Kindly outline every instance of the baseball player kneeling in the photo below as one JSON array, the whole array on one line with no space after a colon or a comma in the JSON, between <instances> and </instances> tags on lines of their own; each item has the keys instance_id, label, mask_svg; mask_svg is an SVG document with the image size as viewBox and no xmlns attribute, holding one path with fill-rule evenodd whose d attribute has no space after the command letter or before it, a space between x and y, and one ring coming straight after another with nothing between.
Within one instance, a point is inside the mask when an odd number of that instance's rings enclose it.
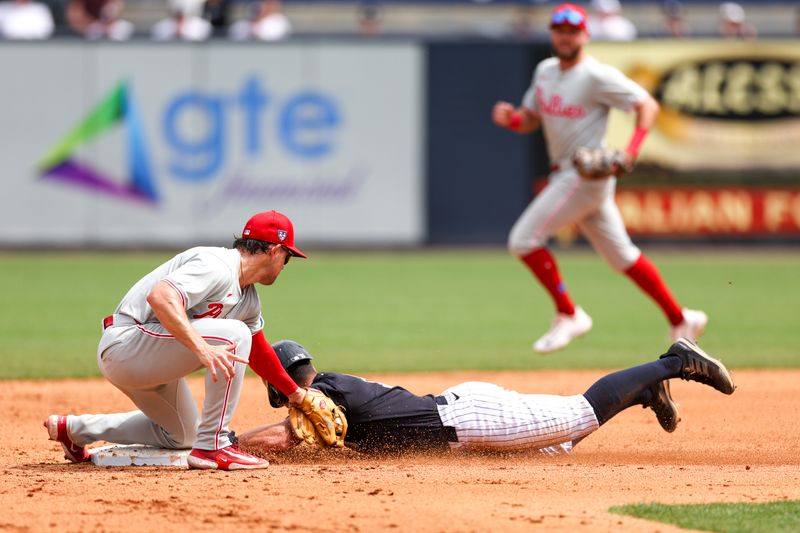
<instances>
[{"instance_id":1,"label":"baseball player kneeling","mask_svg":"<svg viewBox=\"0 0 800 533\"><path fill-rule=\"evenodd\" d=\"M418 396L401 387L386 385L350 375L317 371L311 362L312 356L297 342L286 340L275 343L273 347L288 374L299 384L319 390L335 402L334 415L338 440L333 446L348 446L364 452L398 453L408 451L493 448L506 450L524 448L548 453L569 452L574 445L626 408L638 405L653 409L663 430L673 432L680 420L677 407L670 394L669 379L680 378L705 384L725 394L733 394L735 387L731 375L721 362L711 357L688 339L679 339L658 360L607 375L596 382L585 393L572 396L521 394L490 383L468 382L451 387L439 395ZM253 429L238 438L241 445L266 451L292 448L302 442L327 446L302 419L302 415L294 412L282 422ZM286 404L286 397L268 383L270 403L274 408Z\"/></svg>"},{"instance_id":2,"label":"baseball player kneeling","mask_svg":"<svg viewBox=\"0 0 800 533\"><path fill-rule=\"evenodd\" d=\"M141 444L170 449L192 449L187 461L191 468L229 470L267 468L268 461L241 451L229 438L229 424L236 407L247 365L278 388L312 422L319 437L330 444L336 441L332 413L321 407L330 403L319 391L300 388L285 371L262 331L264 323L255 284L272 285L292 257L306 257L294 244L294 226L288 217L273 210L252 216L231 248L196 247L179 254L142 278L129 290L113 314L103 319L103 333L97 353L98 366L105 377L133 401L139 410L117 414L51 415L44 423L50 438L62 444L66 459L76 463L91 460L85 446L99 440L119 444ZM206 367L203 411L199 414L185 376Z\"/></svg>"}]
</instances>

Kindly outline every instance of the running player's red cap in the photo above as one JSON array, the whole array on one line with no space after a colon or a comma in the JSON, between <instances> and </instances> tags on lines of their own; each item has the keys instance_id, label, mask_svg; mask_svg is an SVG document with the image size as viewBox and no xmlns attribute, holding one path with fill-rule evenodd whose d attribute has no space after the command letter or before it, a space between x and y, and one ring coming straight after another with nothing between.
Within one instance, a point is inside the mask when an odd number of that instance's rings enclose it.
<instances>
[{"instance_id":1,"label":"running player's red cap","mask_svg":"<svg viewBox=\"0 0 800 533\"><path fill-rule=\"evenodd\" d=\"M294 231L292 222L287 216L274 210L258 213L252 216L245 225L241 237L259 240L283 246L294 256L304 258L308 257L294 246Z\"/></svg>"},{"instance_id":2,"label":"running player's red cap","mask_svg":"<svg viewBox=\"0 0 800 533\"><path fill-rule=\"evenodd\" d=\"M580 6L570 3L564 3L555 7L551 13L550 28L565 25L581 29L586 30L588 18L586 11Z\"/></svg>"}]
</instances>

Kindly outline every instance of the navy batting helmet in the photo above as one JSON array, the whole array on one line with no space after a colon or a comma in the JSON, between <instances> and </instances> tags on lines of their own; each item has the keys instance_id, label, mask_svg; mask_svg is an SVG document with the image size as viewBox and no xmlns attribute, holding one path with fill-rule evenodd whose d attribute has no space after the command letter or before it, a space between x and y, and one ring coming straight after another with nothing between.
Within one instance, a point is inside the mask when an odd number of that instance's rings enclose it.
<instances>
[{"instance_id":1,"label":"navy batting helmet","mask_svg":"<svg viewBox=\"0 0 800 533\"><path fill-rule=\"evenodd\" d=\"M291 340L282 340L271 344L276 353L283 367L288 372L291 368L300 364L304 364L313 359L309 352L303 346L296 342ZM269 402L272 407L277 408L284 406L288 401L287 397L275 387L271 384L267 383Z\"/></svg>"}]
</instances>

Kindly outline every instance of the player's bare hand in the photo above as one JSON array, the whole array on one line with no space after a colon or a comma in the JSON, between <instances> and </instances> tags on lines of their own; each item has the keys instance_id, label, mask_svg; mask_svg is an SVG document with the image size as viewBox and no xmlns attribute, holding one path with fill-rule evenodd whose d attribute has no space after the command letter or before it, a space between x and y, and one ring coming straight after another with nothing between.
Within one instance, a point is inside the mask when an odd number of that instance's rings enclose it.
<instances>
[{"instance_id":1,"label":"player's bare hand","mask_svg":"<svg viewBox=\"0 0 800 533\"><path fill-rule=\"evenodd\" d=\"M306 393L305 389L298 387L292 394L288 396L289 404L296 407L302 405L303 401L305 397Z\"/></svg>"},{"instance_id":2,"label":"player's bare hand","mask_svg":"<svg viewBox=\"0 0 800 533\"><path fill-rule=\"evenodd\" d=\"M509 125L512 114L515 113L516 109L511 103L500 101L495 104L492 111L492 119L495 124L501 127L508 127Z\"/></svg>"},{"instance_id":3,"label":"player's bare hand","mask_svg":"<svg viewBox=\"0 0 800 533\"><path fill-rule=\"evenodd\" d=\"M236 346L230 344L226 345L213 345L207 344L202 353L197 355L199 360L208 370L211 374L212 379L215 383L219 380L218 373L220 371L228 382L233 376L235 362L246 363L249 361L240 357L235 354Z\"/></svg>"}]
</instances>

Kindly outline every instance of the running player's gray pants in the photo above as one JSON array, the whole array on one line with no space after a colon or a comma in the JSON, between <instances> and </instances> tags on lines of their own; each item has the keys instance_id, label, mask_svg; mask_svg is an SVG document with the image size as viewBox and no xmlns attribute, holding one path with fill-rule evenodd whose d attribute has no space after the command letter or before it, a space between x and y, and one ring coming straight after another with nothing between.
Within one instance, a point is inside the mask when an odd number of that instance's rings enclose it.
<instances>
[{"instance_id":1,"label":"running player's gray pants","mask_svg":"<svg viewBox=\"0 0 800 533\"><path fill-rule=\"evenodd\" d=\"M235 376L228 382L218 369L218 382L214 384L207 370L205 378L205 394L202 415L198 416L197 407L184 377L202 367L195 355L176 340L159 323L112 326L105 330L98 349L98 364L104 376L131 399L140 410L126 413L68 416L68 431L77 445L84 445L100 440L121 444L141 444L176 449L193 447L206 450L215 450L231 445L228 436L230 422L238 401L246 367L244 363L235 363ZM245 359L249 357L251 346L251 332L243 322L236 320L203 318L191 323L209 344L232 344L237 346L235 354Z\"/></svg>"},{"instance_id":2,"label":"running player's gray pants","mask_svg":"<svg viewBox=\"0 0 800 533\"><path fill-rule=\"evenodd\" d=\"M528 394L521 394L490 383L476 382L466 382L447 389L441 394L447 399L448 405L437 405L443 425L455 428L458 439L458 443L451 443L451 448L490 448L513 449L525 448L541 450L546 453L571 452L572 443L580 440L595 431L599 425L593 409L583 395L567 396Z\"/></svg>"},{"instance_id":3,"label":"running player's gray pants","mask_svg":"<svg viewBox=\"0 0 800 533\"><path fill-rule=\"evenodd\" d=\"M508 246L512 253L523 256L536 249L546 246L548 240L558 229L575 223L596 251L616 270L623 271L630 267L639 257L642 252L631 242L615 200L616 177L600 180L587 180L580 177L573 168L569 167L551 175L550 183L535 197L516 222L509 235Z\"/></svg>"}]
</instances>

